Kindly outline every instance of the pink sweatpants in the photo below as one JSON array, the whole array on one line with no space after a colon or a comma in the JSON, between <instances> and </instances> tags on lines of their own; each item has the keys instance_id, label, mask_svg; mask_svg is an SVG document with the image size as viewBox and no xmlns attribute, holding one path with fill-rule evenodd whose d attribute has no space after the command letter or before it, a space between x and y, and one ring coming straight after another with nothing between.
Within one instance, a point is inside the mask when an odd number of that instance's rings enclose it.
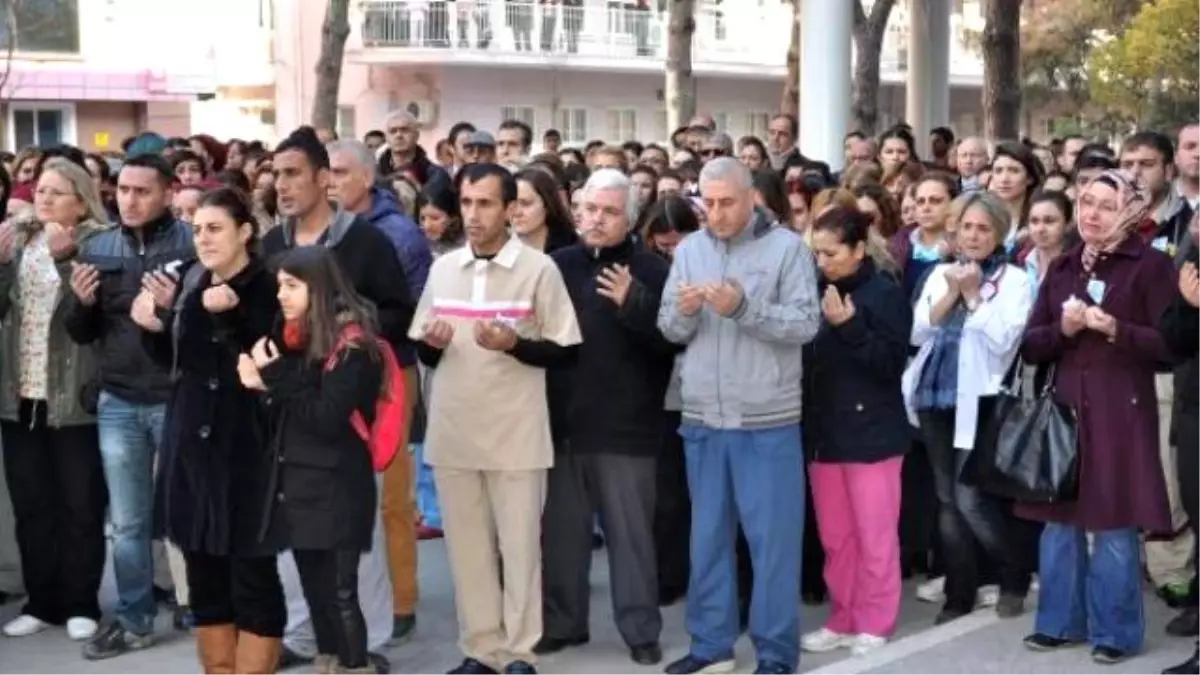
<instances>
[{"instance_id":1,"label":"pink sweatpants","mask_svg":"<svg viewBox=\"0 0 1200 675\"><path fill-rule=\"evenodd\" d=\"M901 498L901 472L903 456L871 464L814 462L810 468L815 513L826 558L824 572L831 602L831 612L825 626L829 630L843 634L866 634L882 637L889 637L895 628L901 597L901 581L898 527Z\"/></svg>"}]
</instances>

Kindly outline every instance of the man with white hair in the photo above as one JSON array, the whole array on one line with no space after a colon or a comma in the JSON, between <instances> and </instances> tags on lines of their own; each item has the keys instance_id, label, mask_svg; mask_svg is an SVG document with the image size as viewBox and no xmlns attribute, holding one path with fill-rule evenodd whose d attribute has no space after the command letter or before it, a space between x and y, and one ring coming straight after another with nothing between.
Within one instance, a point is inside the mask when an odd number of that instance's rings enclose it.
<instances>
[{"instance_id":1,"label":"man with white hair","mask_svg":"<svg viewBox=\"0 0 1200 675\"><path fill-rule=\"evenodd\" d=\"M757 653L759 673L793 673L798 664L801 555L804 519L803 458L801 439L801 347L815 336L820 318L814 259L800 237L786 228L772 226L772 217L755 207L750 172L734 158L718 158L705 165L699 180L707 227L678 244L663 296L657 324L667 339L685 346L682 369L682 426L692 504L691 575L687 600L687 625L693 641L688 655L666 667L666 673L728 672L733 669L738 626L735 533L739 522L748 541L754 573L749 632Z\"/></svg>"},{"instance_id":2,"label":"man with white hair","mask_svg":"<svg viewBox=\"0 0 1200 675\"><path fill-rule=\"evenodd\" d=\"M391 193L377 186L373 154L365 144L355 140L343 140L329 144L330 166L330 196L347 211L360 216L387 236L395 248L412 298L421 297L432 261L432 255L426 238L411 217L403 213ZM417 599L416 515L413 494L413 467L407 451L408 438L406 432L397 458L384 472L381 505L387 548L387 559L392 581L394 621L393 638L400 640L408 638L415 627L415 607ZM419 390L416 354L411 341L405 339L395 353L404 372L407 392ZM408 429L417 397L412 396L405 425Z\"/></svg>"},{"instance_id":3,"label":"man with white hair","mask_svg":"<svg viewBox=\"0 0 1200 675\"><path fill-rule=\"evenodd\" d=\"M987 143L980 137L967 137L960 141L955 154L956 168L960 178L960 192L964 193L984 189L979 176L989 163L989 153Z\"/></svg>"},{"instance_id":4,"label":"man with white hair","mask_svg":"<svg viewBox=\"0 0 1200 675\"><path fill-rule=\"evenodd\" d=\"M378 175L388 180L394 173L403 172L409 174L422 187L430 183L444 180L448 183L450 178L446 171L430 160L425 151L419 144L420 124L414 115L405 109L390 112L385 119L385 132L388 150L378 160Z\"/></svg>"},{"instance_id":5,"label":"man with white hair","mask_svg":"<svg viewBox=\"0 0 1200 675\"><path fill-rule=\"evenodd\" d=\"M574 364L549 371L551 418L562 431L556 442L555 463L549 474L543 545L543 636L534 652L548 654L589 641L589 580L594 516L599 513L609 554L615 623L635 663L652 666L662 660L659 638L661 630L653 524L656 499L656 462L666 421L663 402L677 348L663 338L656 326L660 300L669 269L664 259L636 245L631 233L639 206L635 185L617 169L601 169L592 174L582 191L581 243L554 252L552 256L559 268L576 311L583 338Z\"/></svg>"}]
</instances>

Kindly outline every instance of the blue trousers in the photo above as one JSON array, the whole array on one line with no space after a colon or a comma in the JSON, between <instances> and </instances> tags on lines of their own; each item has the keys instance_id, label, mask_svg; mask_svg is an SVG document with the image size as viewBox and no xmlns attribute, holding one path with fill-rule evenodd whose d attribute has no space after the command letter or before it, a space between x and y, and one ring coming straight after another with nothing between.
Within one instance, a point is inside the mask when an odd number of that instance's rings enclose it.
<instances>
[{"instance_id":1,"label":"blue trousers","mask_svg":"<svg viewBox=\"0 0 1200 675\"><path fill-rule=\"evenodd\" d=\"M749 630L759 661L777 662L795 669L799 659L799 624L800 580L804 519L804 497L803 452L799 425L753 430L726 430L685 423L679 430L685 444L686 467L692 506L691 569L686 618L692 640L691 653L700 658L716 661L731 658L739 630L735 546L737 526L740 522L749 546L754 575Z\"/></svg>"},{"instance_id":2,"label":"blue trousers","mask_svg":"<svg viewBox=\"0 0 1200 675\"><path fill-rule=\"evenodd\" d=\"M1130 654L1138 653L1144 645L1145 619L1141 589L1140 544L1137 530L1133 528L1093 532L1093 547L1089 556L1086 531L1059 523L1047 523L1041 537L1039 558L1040 588L1034 631L1053 637L1087 642L1093 646L1106 646Z\"/></svg>"},{"instance_id":3,"label":"blue trousers","mask_svg":"<svg viewBox=\"0 0 1200 675\"><path fill-rule=\"evenodd\" d=\"M441 529L442 525L441 516L436 487L434 480L432 468L424 460L424 443L418 443L411 446L416 457L417 472L416 477L416 495L417 509L422 518L423 524L429 527Z\"/></svg>"},{"instance_id":4,"label":"blue trousers","mask_svg":"<svg viewBox=\"0 0 1200 675\"><path fill-rule=\"evenodd\" d=\"M127 630L140 635L152 633L157 608L153 595L154 568L151 548L154 483L154 460L162 439L165 405L132 403L102 390L98 403L98 427L101 459L110 499L113 565L118 597L116 617Z\"/></svg>"}]
</instances>

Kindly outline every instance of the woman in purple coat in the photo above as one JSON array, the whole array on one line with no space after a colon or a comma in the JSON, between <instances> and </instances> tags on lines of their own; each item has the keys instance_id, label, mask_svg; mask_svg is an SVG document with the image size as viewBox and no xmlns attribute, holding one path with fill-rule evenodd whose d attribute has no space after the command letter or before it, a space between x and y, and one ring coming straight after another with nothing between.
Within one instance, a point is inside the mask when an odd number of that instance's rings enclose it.
<instances>
[{"instance_id":1,"label":"woman in purple coat","mask_svg":"<svg viewBox=\"0 0 1200 675\"><path fill-rule=\"evenodd\" d=\"M1140 531L1170 532L1171 524L1158 447L1159 439L1154 374L1173 358L1158 329L1158 321L1174 297L1175 277L1171 259L1145 243L1135 231L1150 207L1149 191L1119 171L1106 171L1087 185L1078 198L1078 225L1083 242L1054 261L1047 272L1026 331L1022 351L1027 362L1057 366L1054 383L1057 399L1076 411L1080 460L1079 493L1077 501L1042 505L1020 505L1018 516L1046 521L1039 552L1040 592L1034 632L1024 642L1032 650L1046 651L1087 641L1096 663L1118 663L1143 648L1145 622L1140 585Z\"/></svg>"}]
</instances>

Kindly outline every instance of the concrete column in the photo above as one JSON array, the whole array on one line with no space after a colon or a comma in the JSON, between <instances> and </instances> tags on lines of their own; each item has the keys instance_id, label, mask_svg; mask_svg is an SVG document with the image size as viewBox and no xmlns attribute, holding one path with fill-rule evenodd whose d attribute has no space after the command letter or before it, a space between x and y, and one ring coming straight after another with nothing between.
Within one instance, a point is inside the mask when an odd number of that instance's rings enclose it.
<instances>
[{"instance_id":1,"label":"concrete column","mask_svg":"<svg viewBox=\"0 0 1200 675\"><path fill-rule=\"evenodd\" d=\"M929 152L929 135L932 128L930 121L931 72L930 15L930 0L908 0L908 47L905 120L912 128L918 154L924 159Z\"/></svg>"},{"instance_id":2,"label":"concrete column","mask_svg":"<svg viewBox=\"0 0 1200 675\"><path fill-rule=\"evenodd\" d=\"M803 89L804 106L800 111L799 149L808 157L828 163L832 171L839 171L844 165L843 137L848 130L850 118L852 66L851 61L853 5L846 0L804 0L802 9L800 85Z\"/></svg>"},{"instance_id":3,"label":"concrete column","mask_svg":"<svg viewBox=\"0 0 1200 675\"><path fill-rule=\"evenodd\" d=\"M949 0L910 0L909 7L908 65L906 95L906 120L912 127L918 151L924 160L931 151L929 137L933 127L950 125L949 63L950 59L950 19L951 9Z\"/></svg>"}]
</instances>

